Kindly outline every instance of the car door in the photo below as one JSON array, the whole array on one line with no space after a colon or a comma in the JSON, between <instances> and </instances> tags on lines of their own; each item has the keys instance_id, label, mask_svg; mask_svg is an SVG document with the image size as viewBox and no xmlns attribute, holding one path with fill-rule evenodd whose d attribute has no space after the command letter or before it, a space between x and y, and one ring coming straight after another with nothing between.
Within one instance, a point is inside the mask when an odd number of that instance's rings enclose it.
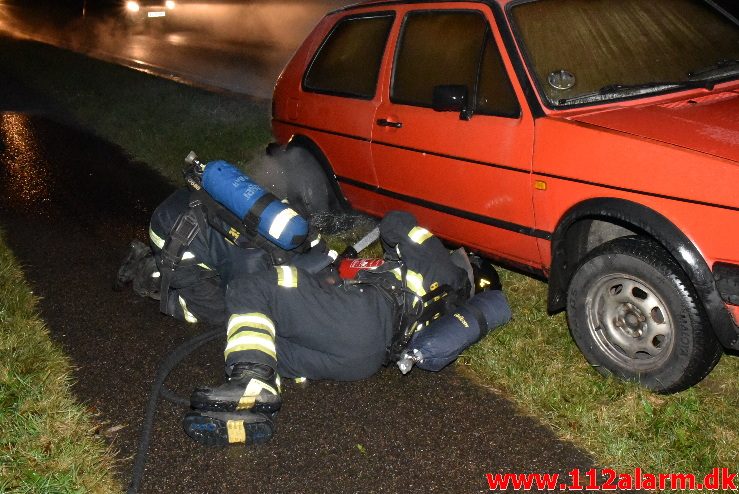
<instances>
[{"instance_id":1,"label":"car door","mask_svg":"<svg viewBox=\"0 0 739 494\"><path fill-rule=\"evenodd\" d=\"M366 211L382 214L383 204L382 197L370 194L364 189L350 186L354 182L378 184L372 164L370 143L373 119L378 103L378 80L384 58L388 37L394 21L394 12L384 10L379 12L362 12L338 13L328 16L312 35L315 46L302 47L287 67L277 84L274 99L273 129L278 139L285 140L293 136L302 136L314 143L326 157L334 172L340 180L346 179L349 184L342 183L344 193L351 203L362 204ZM297 67L307 67L304 73Z\"/></svg>"},{"instance_id":2,"label":"car door","mask_svg":"<svg viewBox=\"0 0 739 494\"><path fill-rule=\"evenodd\" d=\"M478 4L459 3L449 10L416 6L397 10L404 18L391 36L394 47L394 63L386 69L383 98L376 112L372 140L372 155L380 191L390 206L410 210L426 225L441 236L537 268L541 262L537 246L532 203L531 161L533 141L533 118L521 104L525 99L510 81L511 63L498 52L502 43L490 10Z\"/></svg>"}]
</instances>

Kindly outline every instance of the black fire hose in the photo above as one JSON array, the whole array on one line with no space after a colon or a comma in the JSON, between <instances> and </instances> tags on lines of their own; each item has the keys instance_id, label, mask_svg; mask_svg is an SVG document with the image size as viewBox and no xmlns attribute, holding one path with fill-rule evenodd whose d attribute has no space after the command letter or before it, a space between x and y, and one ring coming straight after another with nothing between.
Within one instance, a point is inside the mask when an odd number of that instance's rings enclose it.
<instances>
[{"instance_id":1,"label":"black fire hose","mask_svg":"<svg viewBox=\"0 0 739 494\"><path fill-rule=\"evenodd\" d=\"M142 425L130 483L126 494L136 494L142 481L147 458L153 424L158 401L160 395L169 401L178 405L189 406L189 399L181 398L163 385L171 371L184 359L198 348L211 341L223 336L223 329L218 328L198 335L183 343L172 351L160 364L154 381L152 385L150 396L146 409L145 421Z\"/></svg>"}]
</instances>

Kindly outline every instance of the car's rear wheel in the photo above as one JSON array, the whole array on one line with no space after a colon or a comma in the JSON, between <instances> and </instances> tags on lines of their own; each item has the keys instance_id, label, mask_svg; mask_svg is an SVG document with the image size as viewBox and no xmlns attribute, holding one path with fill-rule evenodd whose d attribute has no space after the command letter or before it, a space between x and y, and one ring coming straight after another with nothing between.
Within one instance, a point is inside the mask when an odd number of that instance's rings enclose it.
<instances>
[{"instance_id":1,"label":"car's rear wheel","mask_svg":"<svg viewBox=\"0 0 739 494\"><path fill-rule=\"evenodd\" d=\"M347 208L337 193L338 188L333 177L329 177L315 156L305 148L298 146L293 146L286 149L278 146L270 146L267 151L269 155L274 160L264 163L262 167L252 172L252 178L282 198L287 198L291 206L307 217L326 212L345 212Z\"/></svg>"},{"instance_id":2,"label":"car's rear wheel","mask_svg":"<svg viewBox=\"0 0 739 494\"><path fill-rule=\"evenodd\" d=\"M657 392L670 393L686 389L703 379L717 363L722 352L689 280L675 260L658 244L642 237L624 237L609 242L592 251L579 266L569 285L567 315L572 336L589 363L601 373L635 381Z\"/></svg>"},{"instance_id":3,"label":"car's rear wheel","mask_svg":"<svg viewBox=\"0 0 739 494\"><path fill-rule=\"evenodd\" d=\"M332 182L333 177L329 177L315 156L310 151L298 146L289 148L286 152L292 164L292 171L295 177L290 183L290 195L297 201L311 214L329 212L344 212L343 205Z\"/></svg>"}]
</instances>

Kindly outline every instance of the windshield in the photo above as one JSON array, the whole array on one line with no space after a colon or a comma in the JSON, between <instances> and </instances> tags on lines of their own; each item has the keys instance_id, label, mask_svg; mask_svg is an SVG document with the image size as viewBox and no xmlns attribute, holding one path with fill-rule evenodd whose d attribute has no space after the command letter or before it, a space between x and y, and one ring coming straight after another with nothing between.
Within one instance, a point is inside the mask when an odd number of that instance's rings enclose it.
<instances>
[{"instance_id":1,"label":"windshield","mask_svg":"<svg viewBox=\"0 0 739 494\"><path fill-rule=\"evenodd\" d=\"M550 0L537 0L516 5L511 9L512 23L522 45L522 50L539 89L551 106L580 105L698 86L710 88L717 82L739 78L739 26L734 19L727 17L702 0Z\"/></svg>"}]
</instances>

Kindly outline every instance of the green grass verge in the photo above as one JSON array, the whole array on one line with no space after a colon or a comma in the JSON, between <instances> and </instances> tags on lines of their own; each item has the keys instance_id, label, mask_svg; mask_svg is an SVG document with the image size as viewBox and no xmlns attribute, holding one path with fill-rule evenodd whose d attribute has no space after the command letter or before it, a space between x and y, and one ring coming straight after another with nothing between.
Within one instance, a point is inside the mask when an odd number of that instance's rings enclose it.
<instances>
[{"instance_id":1,"label":"green grass verge","mask_svg":"<svg viewBox=\"0 0 739 494\"><path fill-rule=\"evenodd\" d=\"M87 58L75 53L43 47L34 43L18 42L0 38L0 64L11 77L20 81L29 93L26 97L31 108L41 106L42 110L61 120L77 124L120 146L134 158L151 166L173 181L180 181L184 157L193 149L203 158L225 157L241 163L262 150L270 140L269 119L269 102L227 93L219 94L193 88L183 89L182 85L122 67Z\"/></svg>"},{"instance_id":2,"label":"green grass verge","mask_svg":"<svg viewBox=\"0 0 739 494\"><path fill-rule=\"evenodd\" d=\"M604 378L588 365L570 337L564 315L548 316L546 312L546 284L515 273L503 272L504 286L513 310L514 320L467 351L461 360L470 374L484 385L498 390L509 396L526 412L543 420L564 437L592 452L601 464L627 473L638 467L653 473L681 472L707 474L714 467L728 467L736 471L739 457L739 359L726 355L712 373L700 384L686 391L668 396L658 395L632 384Z\"/></svg>"},{"instance_id":3,"label":"green grass verge","mask_svg":"<svg viewBox=\"0 0 739 494\"><path fill-rule=\"evenodd\" d=\"M51 342L46 328L36 313L36 299L30 291L22 273L12 254L5 245L0 231L0 492L41 493L115 492L122 490L110 472L114 456L100 439L94 435L96 427L85 409L71 398L70 385L71 369L68 360L60 349Z\"/></svg>"},{"instance_id":4,"label":"green grass verge","mask_svg":"<svg viewBox=\"0 0 739 494\"><path fill-rule=\"evenodd\" d=\"M670 396L655 395L636 386L601 377L587 365L570 338L563 316L550 317L545 313L546 284L506 271L503 278L514 313L514 321L465 353L459 366L483 385L501 391L515 401L521 409L553 427L561 435L593 453L601 465L627 472L638 466L645 471L706 473L713 467L736 467L739 463L739 413L739 358L726 356L703 383L683 393ZM24 44L13 51L24 50L34 63L21 63L14 57L0 59L10 74L30 84L80 124L91 129L176 181L181 169L181 158L191 147L207 157L220 157L243 164L269 140L267 104L233 96L215 95L54 50Z\"/></svg>"}]
</instances>

